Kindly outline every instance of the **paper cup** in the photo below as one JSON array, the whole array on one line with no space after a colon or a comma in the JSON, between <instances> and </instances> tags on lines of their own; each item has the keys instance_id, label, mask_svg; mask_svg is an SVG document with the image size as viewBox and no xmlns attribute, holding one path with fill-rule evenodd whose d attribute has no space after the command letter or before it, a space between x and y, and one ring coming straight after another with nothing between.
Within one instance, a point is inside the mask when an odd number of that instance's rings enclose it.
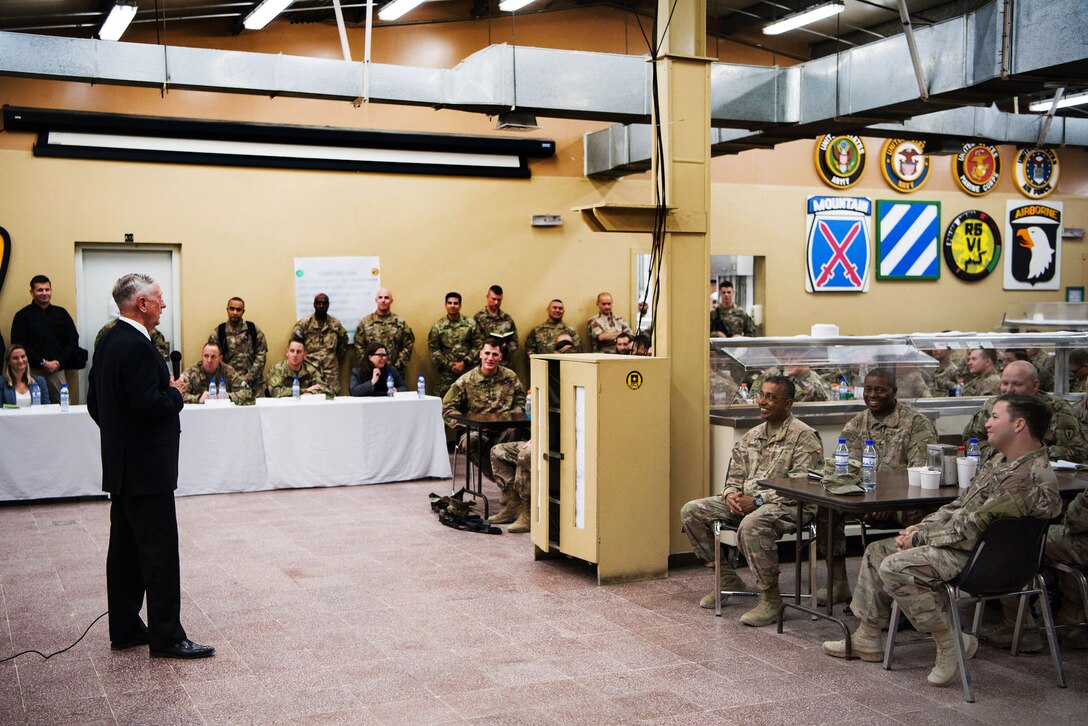
<instances>
[{"instance_id":1,"label":"paper cup","mask_svg":"<svg viewBox=\"0 0 1088 726\"><path fill-rule=\"evenodd\" d=\"M925 472L925 467L908 467L908 482L909 486L921 486L921 475L924 470Z\"/></svg>"},{"instance_id":2,"label":"paper cup","mask_svg":"<svg viewBox=\"0 0 1088 726\"><path fill-rule=\"evenodd\" d=\"M967 488L970 484L977 470L977 459L973 457L957 457L957 467L958 479L960 488Z\"/></svg>"},{"instance_id":3,"label":"paper cup","mask_svg":"<svg viewBox=\"0 0 1088 726\"><path fill-rule=\"evenodd\" d=\"M935 490L940 488L942 474L941 470L927 469L920 471L921 481L921 489Z\"/></svg>"}]
</instances>

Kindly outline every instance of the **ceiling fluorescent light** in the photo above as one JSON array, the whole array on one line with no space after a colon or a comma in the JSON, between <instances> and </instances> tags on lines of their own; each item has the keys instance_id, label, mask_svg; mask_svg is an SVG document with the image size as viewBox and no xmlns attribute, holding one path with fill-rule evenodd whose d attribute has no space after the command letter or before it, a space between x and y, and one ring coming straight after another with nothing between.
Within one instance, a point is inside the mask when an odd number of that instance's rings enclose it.
<instances>
[{"instance_id":1,"label":"ceiling fluorescent light","mask_svg":"<svg viewBox=\"0 0 1088 726\"><path fill-rule=\"evenodd\" d=\"M424 0L395 0L385 5L378 13L380 19L390 21L398 19L421 4Z\"/></svg>"},{"instance_id":2,"label":"ceiling fluorescent light","mask_svg":"<svg viewBox=\"0 0 1088 726\"><path fill-rule=\"evenodd\" d=\"M1057 109L1079 105L1088 104L1088 92L1083 92L1065 96L1057 103ZM1048 100L1033 102L1029 104L1029 110L1033 112L1045 112L1049 111L1053 103L1053 99Z\"/></svg>"},{"instance_id":3,"label":"ceiling fluorescent light","mask_svg":"<svg viewBox=\"0 0 1088 726\"><path fill-rule=\"evenodd\" d=\"M763 28L763 35L778 35L801 27L842 12L845 8L843 0L831 0L833 1L819 4L787 16L782 19Z\"/></svg>"},{"instance_id":4,"label":"ceiling fluorescent light","mask_svg":"<svg viewBox=\"0 0 1088 726\"><path fill-rule=\"evenodd\" d=\"M135 2L126 2L113 5L106 19L99 30L98 37L102 40L116 41L122 36L133 18L137 10Z\"/></svg>"},{"instance_id":5,"label":"ceiling fluorescent light","mask_svg":"<svg viewBox=\"0 0 1088 726\"><path fill-rule=\"evenodd\" d=\"M272 20L285 10L292 4L293 0L264 0L248 14L243 21L243 27L248 30L261 30Z\"/></svg>"},{"instance_id":6,"label":"ceiling fluorescent light","mask_svg":"<svg viewBox=\"0 0 1088 726\"><path fill-rule=\"evenodd\" d=\"M513 12L519 10L534 1L532 0L502 0L498 6L500 11L509 12Z\"/></svg>"}]
</instances>

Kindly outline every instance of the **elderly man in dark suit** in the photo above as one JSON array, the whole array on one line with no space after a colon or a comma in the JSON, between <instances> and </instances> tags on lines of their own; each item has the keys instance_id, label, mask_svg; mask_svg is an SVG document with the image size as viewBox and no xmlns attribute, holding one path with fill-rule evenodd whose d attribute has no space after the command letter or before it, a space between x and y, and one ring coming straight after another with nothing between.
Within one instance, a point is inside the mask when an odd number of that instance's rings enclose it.
<instances>
[{"instance_id":1,"label":"elderly man in dark suit","mask_svg":"<svg viewBox=\"0 0 1088 726\"><path fill-rule=\"evenodd\" d=\"M89 380L88 410L100 429L104 490L111 495L111 525L107 564L107 587L111 648L119 650L147 644L152 657L199 658L213 655L215 648L190 642L180 622L180 574L177 524L173 492L177 486L181 412L186 378L173 379L148 334L158 323L164 303L159 285L149 276L129 273L118 280L112 292L122 316L95 349ZM139 614L146 592L148 623L144 624Z\"/></svg>"}]
</instances>

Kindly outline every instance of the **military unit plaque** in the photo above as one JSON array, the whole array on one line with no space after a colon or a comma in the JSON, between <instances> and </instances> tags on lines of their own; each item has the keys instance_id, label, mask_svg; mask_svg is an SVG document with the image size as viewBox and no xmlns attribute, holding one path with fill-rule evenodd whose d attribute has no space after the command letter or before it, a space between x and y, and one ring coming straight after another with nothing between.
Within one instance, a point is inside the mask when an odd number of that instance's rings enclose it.
<instances>
[{"instance_id":1,"label":"military unit plaque","mask_svg":"<svg viewBox=\"0 0 1088 726\"><path fill-rule=\"evenodd\" d=\"M965 192L974 196L980 196L990 192L997 183L1000 175L1000 159L998 150L993 145L970 143L964 144L960 153L953 159L952 170L957 185Z\"/></svg>"},{"instance_id":2,"label":"military unit plaque","mask_svg":"<svg viewBox=\"0 0 1088 726\"><path fill-rule=\"evenodd\" d=\"M962 213L952 220L946 231L943 245L945 262L951 272L960 279L972 282L980 280L988 276L996 267L1001 255L1001 235L996 221L986 213L976 210L970 210Z\"/></svg>"},{"instance_id":3,"label":"military unit plaque","mask_svg":"<svg viewBox=\"0 0 1088 726\"><path fill-rule=\"evenodd\" d=\"M881 173L886 182L897 191L907 193L912 192L922 187L928 179L930 168L930 159L924 155L924 141L889 139L884 143L881 158Z\"/></svg>"},{"instance_id":4,"label":"military unit plaque","mask_svg":"<svg viewBox=\"0 0 1088 726\"><path fill-rule=\"evenodd\" d=\"M1057 152L1051 149L1031 148L1025 148L1019 150L1014 167L1014 175L1017 187L1021 193L1030 198L1039 199L1047 196L1053 192L1057 185L1059 176L1059 160Z\"/></svg>"},{"instance_id":5,"label":"military unit plaque","mask_svg":"<svg viewBox=\"0 0 1088 726\"><path fill-rule=\"evenodd\" d=\"M825 183L834 188L843 189L851 187L859 181L864 172L866 156L864 143L860 137L853 135L838 135L828 134L817 140L815 148L815 163L818 174Z\"/></svg>"},{"instance_id":6,"label":"military unit plaque","mask_svg":"<svg viewBox=\"0 0 1088 726\"><path fill-rule=\"evenodd\" d=\"M878 248L876 273L878 280L937 280L940 274L939 256L940 238L940 206L939 202L878 200L876 215L876 236Z\"/></svg>"},{"instance_id":7,"label":"military unit plaque","mask_svg":"<svg viewBox=\"0 0 1088 726\"><path fill-rule=\"evenodd\" d=\"M872 201L866 198L819 196L810 196L807 201L806 288L807 292L864 292L868 290L871 263L870 246L870 221L872 213Z\"/></svg>"},{"instance_id":8,"label":"military unit plaque","mask_svg":"<svg viewBox=\"0 0 1088 726\"><path fill-rule=\"evenodd\" d=\"M1012 200L1007 201L1007 213L1006 236L1008 243L1004 268L1004 290L1060 290L1062 210L1064 206L1059 202L1045 204Z\"/></svg>"}]
</instances>

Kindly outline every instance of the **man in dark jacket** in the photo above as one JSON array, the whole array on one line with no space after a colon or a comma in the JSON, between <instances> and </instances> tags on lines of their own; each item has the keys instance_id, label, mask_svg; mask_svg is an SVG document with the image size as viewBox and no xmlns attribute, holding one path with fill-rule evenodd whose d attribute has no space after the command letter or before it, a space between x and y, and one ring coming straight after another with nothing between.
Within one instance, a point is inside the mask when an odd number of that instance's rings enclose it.
<instances>
[{"instance_id":1,"label":"man in dark jacket","mask_svg":"<svg viewBox=\"0 0 1088 726\"><path fill-rule=\"evenodd\" d=\"M86 363L86 352L78 347L78 333L71 317L66 309L51 303L52 292L50 279L43 275L35 275L30 282L31 303L18 311L13 318L11 329L12 343L17 342L25 346L31 367L31 373L46 378L51 400L58 401L61 387L66 381L65 370L76 368L83 368Z\"/></svg>"}]
</instances>

